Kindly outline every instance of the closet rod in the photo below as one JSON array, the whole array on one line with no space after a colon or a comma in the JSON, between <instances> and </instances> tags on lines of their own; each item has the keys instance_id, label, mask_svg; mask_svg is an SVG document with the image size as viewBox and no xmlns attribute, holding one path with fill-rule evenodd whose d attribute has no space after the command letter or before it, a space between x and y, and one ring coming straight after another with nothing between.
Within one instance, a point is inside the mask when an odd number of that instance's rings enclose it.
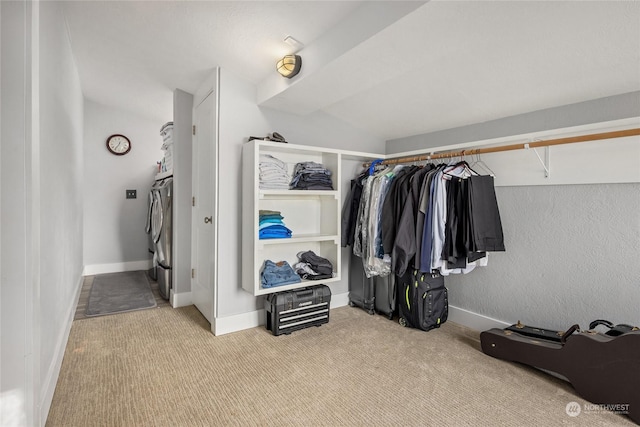
<instances>
[{"instance_id":1,"label":"closet rod","mask_svg":"<svg viewBox=\"0 0 640 427\"><path fill-rule=\"evenodd\" d=\"M527 143L521 143L501 146L482 148L475 148L456 151L444 152L414 156L396 158L384 160L381 164L394 164L446 158L459 157L471 155L515 150L522 149L542 147L572 143L576 143L640 135L640 127L626 130L592 134L548 140L543 140ZM371 163L366 163L362 165L367 167Z\"/></svg>"}]
</instances>

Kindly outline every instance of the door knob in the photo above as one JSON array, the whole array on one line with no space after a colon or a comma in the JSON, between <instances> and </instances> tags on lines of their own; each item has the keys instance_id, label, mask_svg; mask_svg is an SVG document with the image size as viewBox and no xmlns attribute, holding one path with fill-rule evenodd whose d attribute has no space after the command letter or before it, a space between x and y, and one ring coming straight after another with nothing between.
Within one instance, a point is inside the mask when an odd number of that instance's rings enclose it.
<instances>
[{"instance_id":1,"label":"door knob","mask_svg":"<svg viewBox=\"0 0 640 427\"><path fill-rule=\"evenodd\" d=\"M212 217L206 217L205 216L204 221L205 224L213 222L212 221Z\"/></svg>"}]
</instances>

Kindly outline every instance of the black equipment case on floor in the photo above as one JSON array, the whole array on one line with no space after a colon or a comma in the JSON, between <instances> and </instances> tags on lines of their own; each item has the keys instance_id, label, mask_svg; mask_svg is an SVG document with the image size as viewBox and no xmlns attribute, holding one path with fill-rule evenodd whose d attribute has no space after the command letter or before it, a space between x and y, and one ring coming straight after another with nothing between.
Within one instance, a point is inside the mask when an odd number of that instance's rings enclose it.
<instances>
[{"instance_id":1,"label":"black equipment case on floor","mask_svg":"<svg viewBox=\"0 0 640 427\"><path fill-rule=\"evenodd\" d=\"M565 331L558 331L526 326L519 322L505 329L494 328L480 333L482 351L487 355L507 361L520 363L562 376L571 383L578 395L596 405L606 407L615 413L628 415L633 422L640 425L640 394L637 389L640 382L640 328L624 324L617 325L605 320L596 320L590 323L590 330L581 330L576 323ZM600 325L610 329L604 334L593 329Z\"/></svg>"},{"instance_id":2,"label":"black equipment case on floor","mask_svg":"<svg viewBox=\"0 0 640 427\"><path fill-rule=\"evenodd\" d=\"M294 331L313 326L319 326L329 322L329 317L331 294L329 287L325 285L316 285L304 288L270 294L266 298L265 304L266 320L266 328L271 331L274 335L288 334Z\"/></svg>"}]
</instances>

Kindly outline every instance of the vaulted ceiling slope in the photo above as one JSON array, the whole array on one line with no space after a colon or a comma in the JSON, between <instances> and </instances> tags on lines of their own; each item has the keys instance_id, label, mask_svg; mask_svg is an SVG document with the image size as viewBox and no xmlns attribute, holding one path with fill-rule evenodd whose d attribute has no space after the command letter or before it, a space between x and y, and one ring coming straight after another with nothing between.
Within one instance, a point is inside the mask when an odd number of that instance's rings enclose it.
<instances>
[{"instance_id":1,"label":"vaulted ceiling slope","mask_svg":"<svg viewBox=\"0 0 640 427\"><path fill-rule=\"evenodd\" d=\"M212 68L219 66L257 85L259 105L299 114L321 111L387 140L497 119L502 117L640 90L640 1L564 1L554 2L522 1L338 2L311 1L211 2L90 2L66 2L65 11L85 97L99 102L170 118L171 114L171 93L176 87L193 93ZM274 73L276 59L295 50L282 42L288 34L302 42L303 71L290 81Z\"/></svg>"}]
</instances>

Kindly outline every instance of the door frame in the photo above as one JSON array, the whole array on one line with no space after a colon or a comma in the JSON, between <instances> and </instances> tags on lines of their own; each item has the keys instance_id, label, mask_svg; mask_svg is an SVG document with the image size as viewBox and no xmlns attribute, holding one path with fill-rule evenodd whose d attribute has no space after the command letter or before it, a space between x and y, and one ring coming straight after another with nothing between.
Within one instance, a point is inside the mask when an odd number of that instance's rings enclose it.
<instances>
[{"instance_id":1,"label":"door frame","mask_svg":"<svg viewBox=\"0 0 640 427\"><path fill-rule=\"evenodd\" d=\"M213 273L212 277L213 283L211 331L215 332L215 323L218 313L218 252L219 214L219 138L220 132L219 128L220 118L220 70L217 66L213 72L203 83L197 90L194 97L192 116L195 122L195 112L197 107L209 96L214 92L216 113L215 118L214 146L213 150L216 162L213 177L214 183L211 189L214 193L212 198L213 206L212 218L215 238L213 244L214 259L213 260ZM192 231L191 242L191 262L192 268L195 264L195 240L193 237L195 227L193 215L193 207L192 205L191 227ZM194 172L192 167L192 183L194 178ZM193 134L191 138L196 138ZM194 279L192 277L191 285Z\"/></svg>"}]
</instances>

